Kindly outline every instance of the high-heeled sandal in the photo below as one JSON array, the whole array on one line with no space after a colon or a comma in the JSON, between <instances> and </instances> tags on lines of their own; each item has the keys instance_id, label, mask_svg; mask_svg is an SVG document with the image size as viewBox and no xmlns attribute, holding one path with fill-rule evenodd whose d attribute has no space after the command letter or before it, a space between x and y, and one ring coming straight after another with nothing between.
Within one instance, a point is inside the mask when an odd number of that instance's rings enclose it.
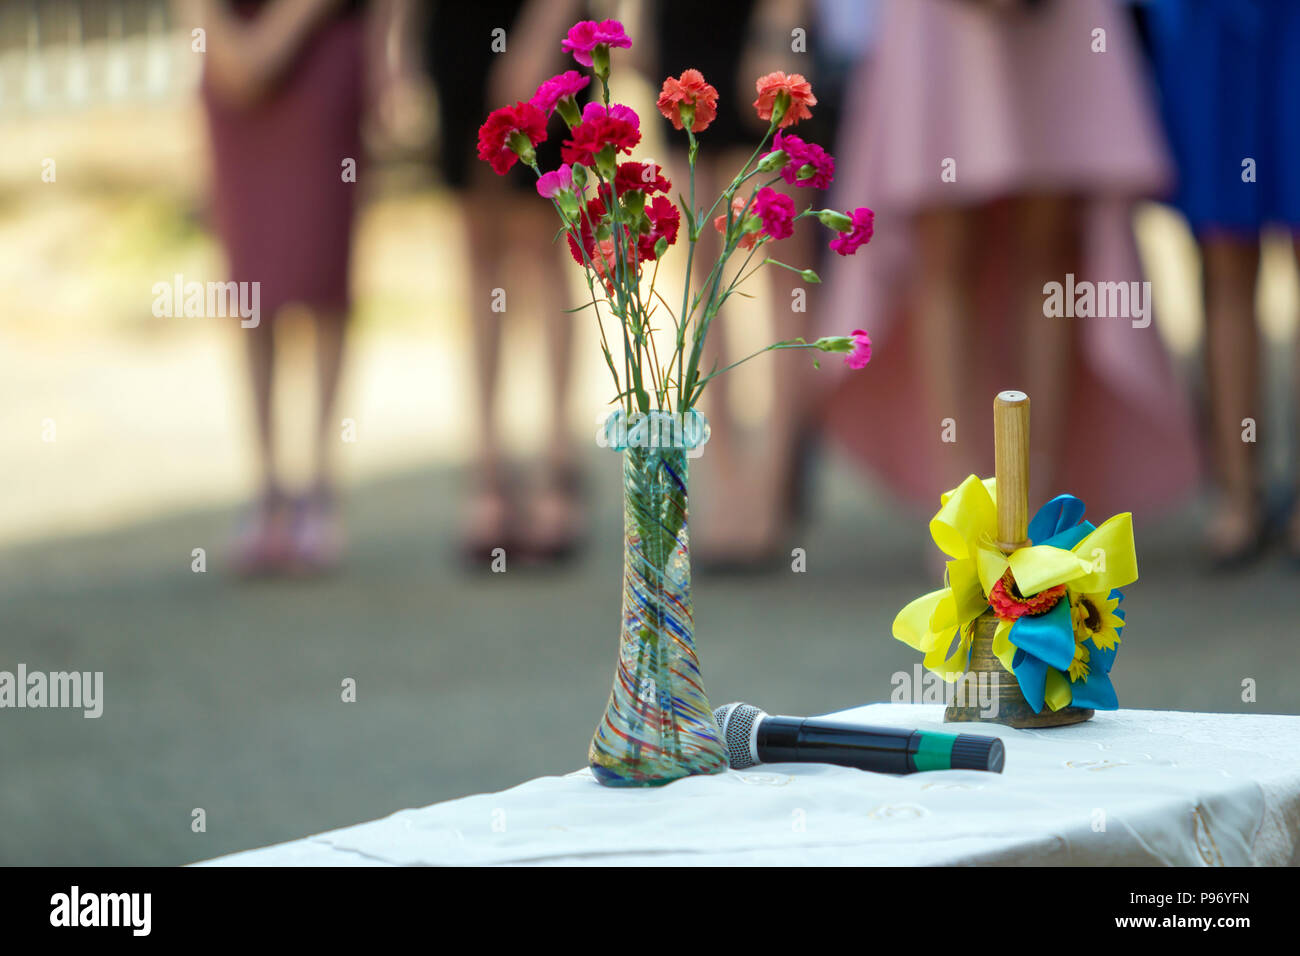
<instances>
[{"instance_id":1,"label":"high-heeled sandal","mask_svg":"<svg viewBox=\"0 0 1300 956\"><path fill-rule=\"evenodd\" d=\"M337 498L333 490L323 485L319 485L294 501L291 532L293 552L291 570L299 574L322 574L337 569L342 563L345 547L345 538Z\"/></svg>"},{"instance_id":2,"label":"high-heeled sandal","mask_svg":"<svg viewBox=\"0 0 1300 956\"><path fill-rule=\"evenodd\" d=\"M1285 561L1294 569L1300 570L1300 494L1296 494L1290 507L1287 520L1282 523L1279 533Z\"/></svg>"},{"instance_id":3,"label":"high-heeled sandal","mask_svg":"<svg viewBox=\"0 0 1300 956\"><path fill-rule=\"evenodd\" d=\"M503 474L493 469L480 475L468 495L476 500L465 509L469 515L480 514L479 504L488 499L495 499L499 504L495 519L480 524L475 516L462 528L458 549L459 560L467 571L489 571L494 561L503 553L509 558L518 551L517 527L514 484Z\"/></svg>"},{"instance_id":4,"label":"high-heeled sandal","mask_svg":"<svg viewBox=\"0 0 1300 956\"><path fill-rule=\"evenodd\" d=\"M276 487L263 492L248 510L241 522L232 545L232 567L236 575L246 578L266 577L281 574L289 568L292 558L291 519L288 497Z\"/></svg>"},{"instance_id":5,"label":"high-heeled sandal","mask_svg":"<svg viewBox=\"0 0 1300 956\"><path fill-rule=\"evenodd\" d=\"M568 522L555 523L538 534L536 516L530 513L524 536L518 544L522 557L531 564L561 564L574 559L586 545L587 533L585 487L580 470L575 465L565 465L550 471L538 497L551 495L564 502L569 514ZM535 497L532 504L535 511L537 502Z\"/></svg>"},{"instance_id":6,"label":"high-heeled sandal","mask_svg":"<svg viewBox=\"0 0 1300 956\"><path fill-rule=\"evenodd\" d=\"M1241 539L1223 548L1218 548L1212 543L1208 545L1208 559L1210 570L1216 573L1234 572L1250 566L1257 562L1266 552L1270 538L1269 525L1262 503L1258 502L1252 507L1252 516L1245 534Z\"/></svg>"}]
</instances>

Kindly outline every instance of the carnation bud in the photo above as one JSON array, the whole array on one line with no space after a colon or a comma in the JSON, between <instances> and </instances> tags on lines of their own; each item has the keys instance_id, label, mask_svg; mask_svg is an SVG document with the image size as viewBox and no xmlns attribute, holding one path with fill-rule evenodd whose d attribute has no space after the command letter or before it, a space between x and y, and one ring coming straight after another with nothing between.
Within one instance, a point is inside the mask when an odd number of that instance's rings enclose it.
<instances>
[{"instance_id":1,"label":"carnation bud","mask_svg":"<svg viewBox=\"0 0 1300 956\"><path fill-rule=\"evenodd\" d=\"M600 150L596 155L596 164L598 170L606 180L613 180L616 175L616 166L615 162L616 154L616 148L612 145L607 145Z\"/></svg>"},{"instance_id":2,"label":"carnation bud","mask_svg":"<svg viewBox=\"0 0 1300 956\"><path fill-rule=\"evenodd\" d=\"M610 61L609 48L607 44L597 44L592 51L593 71L603 82L607 82L610 74Z\"/></svg>"},{"instance_id":3,"label":"carnation bud","mask_svg":"<svg viewBox=\"0 0 1300 956\"><path fill-rule=\"evenodd\" d=\"M639 190L630 190L624 194L623 199L624 206L628 210L631 219L635 219L640 216L644 208L645 200L645 194Z\"/></svg>"},{"instance_id":4,"label":"carnation bud","mask_svg":"<svg viewBox=\"0 0 1300 956\"><path fill-rule=\"evenodd\" d=\"M525 165L536 166L536 158L533 146L527 135L518 130L513 130L508 137L507 144L516 154Z\"/></svg>"},{"instance_id":5,"label":"carnation bud","mask_svg":"<svg viewBox=\"0 0 1300 956\"><path fill-rule=\"evenodd\" d=\"M557 110L570 130L581 123L581 113L573 96L561 98L556 105Z\"/></svg>"},{"instance_id":6,"label":"carnation bud","mask_svg":"<svg viewBox=\"0 0 1300 956\"><path fill-rule=\"evenodd\" d=\"M579 221L581 214L581 210L578 203L577 198L571 190L563 190L556 194L556 200L562 211L570 221Z\"/></svg>"},{"instance_id":7,"label":"carnation bud","mask_svg":"<svg viewBox=\"0 0 1300 956\"><path fill-rule=\"evenodd\" d=\"M789 160L789 155L783 150L775 150L765 155L760 161L757 167L758 171L765 172L778 171L784 168Z\"/></svg>"},{"instance_id":8,"label":"carnation bud","mask_svg":"<svg viewBox=\"0 0 1300 956\"><path fill-rule=\"evenodd\" d=\"M790 94L785 90L781 90L777 94L774 100L771 116L771 124L775 126L779 125L790 106L791 102Z\"/></svg>"},{"instance_id":9,"label":"carnation bud","mask_svg":"<svg viewBox=\"0 0 1300 956\"><path fill-rule=\"evenodd\" d=\"M825 352L849 354L853 352L855 343L851 336L829 336L820 338L813 343L813 347Z\"/></svg>"},{"instance_id":10,"label":"carnation bud","mask_svg":"<svg viewBox=\"0 0 1300 956\"><path fill-rule=\"evenodd\" d=\"M654 247L656 258L661 258L665 253L668 248L669 243L666 237L661 236L656 242Z\"/></svg>"},{"instance_id":11,"label":"carnation bud","mask_svg":"<svg viewBox=\"0 0 1300 956\"><path fill-rule=\"evenodd\" d=\"M797 178L801 180L805 180L813 178L817 172L816 168L810 164L804 164L798 171Z\"/></svg>"},{"instance_id":12,"label":"carnation bud","mask_svg":"<svg viewBox=\"0 0 1300 956\"><path fill-rule=\"evenodd\" d=\"M837 232L847 232L852 230L853 223L850 217L834 210L824 209L815 213L822 224Z\"/></svg>"},{"instance_id":13,"label":"carnation bud","mask_svg":"<svg viewBox=\"0 0 1300 956\"><path fill-rule=\"evenodd\" d=\"M580 192L585 189L588 179L588 174L586 168L581 164L576 163L571 166L573 179L574 189Z\"/></svg>"},{"instance_id":14,"label":"carnation bud","mask_svg":"<svg viewBox=\"0 0 1300 956\"><path fill-rule=\"evenodd\" d=\"M814 270L810 269L804 269L799 274L803 280L812 284L820 284L820 278Z\"/></svg>"}]
</instances>

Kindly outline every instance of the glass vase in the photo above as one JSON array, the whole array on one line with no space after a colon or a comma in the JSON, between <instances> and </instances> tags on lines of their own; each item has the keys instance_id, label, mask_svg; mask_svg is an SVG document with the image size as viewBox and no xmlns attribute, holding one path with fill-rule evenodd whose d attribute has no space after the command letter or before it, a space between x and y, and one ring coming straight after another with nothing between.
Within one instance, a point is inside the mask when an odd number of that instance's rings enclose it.
<instances>
[{"instance_id":1,"label":"glass vase","mask_svg":"<svg viewBox=\"0 0 1300 956\"><path fill-rule=\"evenodd\" d=\"M590 745L589 765L597 781L608 786L657 786L689 775L719 773L728 767L720 730L705 692L694 644L687 509L688 457L699 452L707 438L707 422L694 410L683 415L661 412L625 414L620 409L606 423L607 445L623 453L624 543L622 619L617 669L607 708Z\"/></svg>"}]
</instances>

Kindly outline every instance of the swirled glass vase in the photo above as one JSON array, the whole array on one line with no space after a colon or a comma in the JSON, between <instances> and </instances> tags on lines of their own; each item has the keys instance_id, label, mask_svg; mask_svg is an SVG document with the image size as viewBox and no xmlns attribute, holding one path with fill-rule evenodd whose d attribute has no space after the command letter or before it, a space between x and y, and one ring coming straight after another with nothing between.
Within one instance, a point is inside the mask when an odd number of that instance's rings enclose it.
<instances>
[{"instance_id":1,"label":"swirled glass vase","mask_svg":"<svg viewBox=\"0 0 1300 956\"><path fill-rule=\"evenodd\" d=\"M657 786L689 775L719 773L728 767L721 734L704 689L694 643L687 510L688 455L703 447L709 432L703 416L693 410L682 415L656 411L627 416L620 409L606 421L607 444L624 455L624 554L622 620L617 669L609 701L589 749L589 765L596 779L607 786Z\"/></svg>"}]
</instances>

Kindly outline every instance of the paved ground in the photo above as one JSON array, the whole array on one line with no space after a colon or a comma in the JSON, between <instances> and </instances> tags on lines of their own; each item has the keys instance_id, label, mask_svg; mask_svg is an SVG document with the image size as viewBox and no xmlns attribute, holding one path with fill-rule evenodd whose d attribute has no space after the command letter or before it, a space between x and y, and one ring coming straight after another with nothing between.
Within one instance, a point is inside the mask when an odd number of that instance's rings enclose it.
<instances>
[{"instance_id":1,"label":"paved ground","mask_svg":"<svg viewBox=\"0 0 1300 956\"><path fill-rule=\"evenodd\" d=\"M240 585L215 566L231 517L225 510L196 513L90 537L12 546L0 553L5 658L0 668L104 670L106 704L98 721L67 711L4 711L0 720L0 864L177 864L299 836L581 765L612 676L619 594L616 461L605 453L592 459L598 521L593 550L571 571L465 575L447 557L456 514L456 473L447 469L413 472L357 488L351 497L355 539L350 570L330 582ZM889 674L912 666L915 655L887 635L896 608L927 587L920 556L924 527L876 503L846 471L831 464L820 469L822 515L797 542L808 550L808 571L761 578L697 578L698 637L713 700L747 699L774 711L816 713L889 697ZM1296 576L1271 565L1249 575L1214 584L1184 567L1194 539L1185 519L1139 531L1144 577L1127 602L1132 623L1117 670L1121 699L1128 706L1214 711L1300 712L1300 657L1295 651ZM189 570L193 547L208 547L214 558L207 574ZM1247 676L1259 681L1258 704L1242 703L1240 685ZM357 702L341 702L341 681L356 678ZM207 833L191 832L193 808L206 810Z\"/></svg>"}]
</instances>

